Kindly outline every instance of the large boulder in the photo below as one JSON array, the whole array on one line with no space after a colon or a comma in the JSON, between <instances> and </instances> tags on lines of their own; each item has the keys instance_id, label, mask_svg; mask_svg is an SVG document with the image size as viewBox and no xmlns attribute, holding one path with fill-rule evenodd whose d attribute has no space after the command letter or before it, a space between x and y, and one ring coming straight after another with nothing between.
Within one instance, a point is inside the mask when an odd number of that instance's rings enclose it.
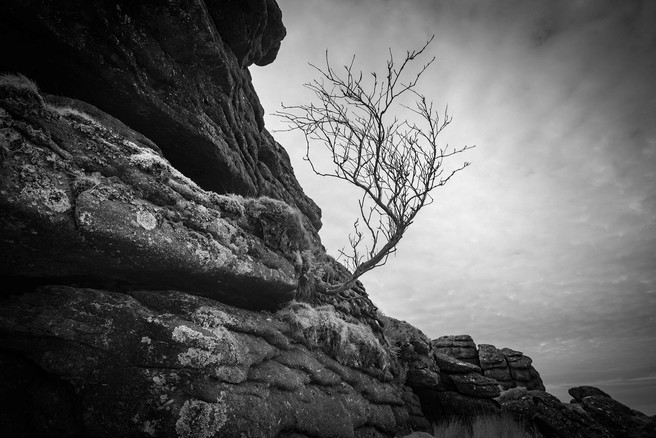
<instances>
[{"instance_id":1,"label":"large boulder","mask_svg":"<svg viewBox=\"0 0 656 438\"><path fill-rule=\"evenodd\" d=\"M463 362L451 356L440 353L434 353L434 357L435 361L441 372L452 374L458 374L481 373L481 368L475 365L473 365L467 362Z\"/></svg>"},{"instance_id":2,"label":"large boulder","mask_svg":"<svg viewBox=\"0 0 656 438\"><path fill-rule=\"evenodd\" d=\"M520 386L533 390L546 390L538 372L532 365L532 359L521 352L507 348L499 349L493 345L487 344L481 344L477 347L470 335L446 335L431 341L436 353L440 355L439 361L445 362L444 357L451 357L455 361L468 363L474 367L472 371L495 381L504 389L508 389ZM452 366L441 367L443 374L462 374L462 370ZM446 386L451 391L455 388Z\"/></svg>"},{"instance_id":3,"label":"large boulder","mask_svg":"<svg viewBox=\"0 0 656 438\"><path fill-rule=\"evenodd\" d=\"M313 247L313 233L307 231L298 211L283 202L268 198L244 198L234 195L221 195L203 190L179 172L163 157L154 143L101 111L71 99L53 98L39 93L34 83L21 76L6 75L0 78L0 168L0 227L4 236L0 243L0 275L20 279L23 285L51 282L111 287L115 289L179 289L249 308L273 308L291 300L302 272L301 253Z\"/></svg>"},{"instance_id":4,"label":"large boulder","mask_svg":"<svg viewBox=\"0 0 656 438\"><path fill-rule=\"evenodd\" d=\"M488 378L476 373L470 373L468 374L458 374L450 376L450 380L454 383L458 393L478 398L487 398L491 399L500 396L500 390L498 382L494 379Z\"/></svg>"},{"instance_id":5,"label":"large boulder","mask_svg":"<svg viewBox=\"0 0 656 438\"><path fill-rule=\"evenodd\" d=\"M591 386L579 386L568 389L568 393L573 397L573 403L580 403L584 398L592 396L598 396L602 397L611 398L607 393L598 388Z\"/></svg>"},{"instance_id":6,"label":"large boulder","mask_svg":"<svg viewBox=\"0 0 656 438\"><path fill-rule=\"evenodd\" d=\"M252 63L263 65L274 59L285 32L279 8L274 0L224 1L170 1L166 0L132 1L72 0L60 1L39 0L30 2L11 1L4 4L0 16L0 40L12 42L5 45L0 61L0 72L19 72L35 80L45 92L83 100L112 115L158 144L164 155L176 168L203 188L222 194L233 193L248 196L267 196L278 199L298 208L317 230L321 225L319 208L306 196L296 180L287 154L264 128L263 110L255 93L247 67Z\"/></svg>"}]
</instances>

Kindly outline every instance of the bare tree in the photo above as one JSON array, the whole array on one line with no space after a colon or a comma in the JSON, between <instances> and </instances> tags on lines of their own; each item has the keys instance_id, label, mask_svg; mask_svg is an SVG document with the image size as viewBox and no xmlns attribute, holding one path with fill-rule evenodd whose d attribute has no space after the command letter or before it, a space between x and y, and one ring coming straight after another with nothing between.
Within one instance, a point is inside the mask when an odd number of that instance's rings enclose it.
<instances>
[{"instance_id":1,"label":"bare tree","mask_svg":"<svg viewBox=\"0 0 656 438\"><path fill-rule=\"evenodd\" d=\"M360 217L354 224L355 232L349 236L350 249L339 251L351 273L350 279L330 288L329 293L337 293L353 286L356 280L366 272L385 264L419 211L432 202L431 191L447 183L453 175L468 166L468 161L453 170L445 172L443 160L473 147L468 145L460 148L438 147L437 136L452 120L446 108L442 117L434 108L432 102L415 90L418 81L435 59L431 59L407 79L409 67L426 49L434 38L430 38L419 50L407 51L404 59L398 65L390 49L384 75L380 76L373 72L370 77L354 69L355 56L338 72L331 66L326 51L325 70L309 64L320 73L320 77L305 85L316 96L316 103L282 107L276 114L288 123L289 129L299 129L304 133L307 145L305 157L316 174L346 181L363 190L359 203ZM322 145L332 156L331 170L325 171L310 156L315 144ZM398 114L404 114L410 118L400 119ZM413 106L407 105L408 97L413 101Z\"/></svg>"}]
</instances>

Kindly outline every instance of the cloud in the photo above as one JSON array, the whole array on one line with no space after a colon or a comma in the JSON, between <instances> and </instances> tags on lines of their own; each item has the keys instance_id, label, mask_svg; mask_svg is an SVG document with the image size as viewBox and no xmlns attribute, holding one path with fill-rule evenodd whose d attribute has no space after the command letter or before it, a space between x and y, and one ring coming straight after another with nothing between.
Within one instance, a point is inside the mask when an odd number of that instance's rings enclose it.
<instances>
[{"instance_id":1,"label":"cloud","mask_svg":"<svg viewBox=\"0 0 656 438\"><path fill-rule=\"evenodd\" d=\"M645 377L645 364L653 365L655 358L643 351L656 340L656 124L656 27L656 1L567 0L435 1L341 1L279 0L288 33L275 64L252 71L256 87L268 114L279 108L280 101L293 104L309 98L300 85L314 76L306 62L321 63L326 49L337 66L357 54L356 62L366 71L381 70L389 47L400 55L437 35L429 49L438 58L420 84L421 90L441 107L447 104L454 121L441 136L446 145L477 144L461 158L474 163L436 193L436 203L423 210L388 264L363 278L372 299L387 314L413 323L429 336L470 333L477 342L517 348L532 356L539 371L555 382L619 380L618 370L629 370L631 380ZM323 209L322 241L333 255L344 245L357 211L357 192L316 178L302 160L305 140L297 134L280 134L275 135L290 153L298 177L306 191ZM595 375L574 375L575 369L596 369ZM281 126L274 117L266 116L269 129Z\"/></svg>"}]
</instances>

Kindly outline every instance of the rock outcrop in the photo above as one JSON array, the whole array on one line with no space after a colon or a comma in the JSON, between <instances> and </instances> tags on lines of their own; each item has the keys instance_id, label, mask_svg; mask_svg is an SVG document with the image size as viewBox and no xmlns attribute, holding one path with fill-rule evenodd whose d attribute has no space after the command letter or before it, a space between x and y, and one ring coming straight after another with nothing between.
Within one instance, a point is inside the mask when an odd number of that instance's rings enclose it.
<instances>
[{"instance_id":1,"label":"rock outcrop","mask_svg":"<svg viewBox=\"0 0 656 438\"><path fill-rule=\"evenodd\" d=\"M0 297L0 393L0 430L7 436L258 436L389 437L429 427L416 394L405 384L398 360L385 342L375 308L360 283L336 296L316 294L313 287L343 278L345 269L325 254L318 237L318 209L301 211L306 198L293 190L244 190L232 186L236 194L208 190L170 161L171 151L124 122L131 119L121 109L112 115L85 101L42 92L35 82L23 75L20 59L10 73L0 76L0 228L0 275L7 285ZM277 188L295 180L284 151L259 146L269 163L279 163ZM225 127L232 138L256 127L265 139L268 133L246 118L237 125ZM250 49L242 53L238 65L271 54L272 50ZM42 14L75 14L69 3L61 11L39 10ZM194 142L189 139L189 158L203 162L202 154L194 156ZM119 94L102 105L108 109L123 97ZM226 140L218 130L210 136L213 142ZM44 5L13 5L11 10ZM164 129L172 125L158 118ZM210 165L223 178L219 166Z\"/></svg>"},{"instance_id":2,"label":"rock outcrop","mask_svg":"<svg viewBox=\"0 0 656 438\"><path fill-rule=\"evenodd\" d=\"M174 167L205 189L221 194L233 193L248 196L267 196L284 201L300 210L317 230L320 226L320 209L304 193L295 178L287 154L264 128L263 112L246 67L253 63L263 65L273 61L285 33L280 10L274 0L238 1L128 1L73 0L54 3L46 0L27 2L11 1L4 4L0 20L0 40L12 42L6 45L0 58L0 72L21 73L36 81L44 92L75 98L91 104L119 119L157 144Z\"/></svg>"},{"instance_id":3,"label":"rock outcrop","mask_svg":"<svg viewBox=\"0 0 656 438\"><path fill-rule=\"evenodd\" d=\"M525 387L532 390L544 391L545 387L539 374L532 364L532 359L526 356L521 352L506 348L499 349L492 345L486 344L481 344L477 347L470 335L452 335L443 336L432 341L435 351L440 354L452 357L460 361L474 365L475 372L498 383L502 389L508 389L516 387ZM444 371L449 374L460 374L451 372L447 370Z\"/></svg>"},{"instance_id":4,"label":"rock outcrop","mask_svg":"<svg viewBox=\"0 0 656 438\"><path fill-rule=\"evenodd\" d=\"M525 425L529 434L537 436L565 438L596 438L625 437L646 438L652 436L656 430L656 416L649 417L618 402L598 388L590 387L576 387L568 390L573 399L571 403L564 403L546 391L539 374L532 365L532 360L521 352L507 348L499 348L488 344L479 344L477 348L474 341L469 335L451 335L432 340L432 355L439 370L439 384L437 388L413 387L420 399L426 415L437 424L456 417L465 422L479 415L499 415L510 414L519 423Z\"/></svg>"},{"instance_id":5,"label":"rock outcrop","mask_svg":"<svg viewBox=\"0 0 656 438\"><path fill-rule=\"evenodd\" d=\"M570 393L574 398L571 403L563 403L555 397L543 391L528 390L522 386L505 392L497 399L503 411L513 414L520 421L533 423L535 429L545 437L564 438L645 438L652 437L656 431L656 416L650 417L629 408L613 399L595 387L578 387L570 389Z\"/></svg>"},{"instance_id":6,"label":"rock outcrop","mask_svg":"<svg viewBox=\"0 0 656 438\"><path fill-rule=\"evenodd\" d=\"M243 198L237 195L221 195L203 190L172 166L153 143L110 116L77 101L40 95L34 84L20 76L5 76L2 80L2 106L0 110L0 127L3 133L2 177L0 181L0 221L3 231L0 256L0 275L40 282L60 282L128 289L140 288L184 290L248 308L271 308L292 299L302 271L301 252L310 250L314 237L303 225L300 213L283 202L268 198Z\"/></svg>"},{"instance_id":7,"label":"rock outcrop","mask_svg":"<svg viewBox=\"0 0 656 438\"><path fill-rule=\"evenodd\" d=\"M322 323L323 336L349 334L359 351L348 351L349 345L336 346L311 336L289 318L293 308L277 313L247 311L205 298L173 291L134 291L123 293L51 285L4 301L0 311L0 367L3 377L0 381L0 426L5 436L20 437L52 436L271 437L385 437L417 428L413 418L421 414L416 394L384 373L390 359L370 331L368 339L359 326L338 323L334 312L324 309L321 318L332 318L335 326ZM293 320L302 324L303 315Z\"/></svg>"}]
</instances>

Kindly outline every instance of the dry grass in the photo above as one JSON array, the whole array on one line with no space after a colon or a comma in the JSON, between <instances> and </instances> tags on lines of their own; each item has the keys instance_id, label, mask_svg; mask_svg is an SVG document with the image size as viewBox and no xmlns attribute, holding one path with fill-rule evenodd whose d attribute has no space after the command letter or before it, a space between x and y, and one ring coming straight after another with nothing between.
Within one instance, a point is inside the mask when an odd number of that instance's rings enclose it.
<instances>
[{"instance_id":1,"label":"dry grass","mask_svg":"<svg viewBox=\"0 0 656 438\"><path fill-rule=\"evenodd\" d=\"M310 347L318 347L344 365L356 367L368 367L373 366L385 370L390 366L390 355L369 327L363 324L356 324L348 322L339 317L332 306L328 305L315 308L305 303L293 302L277 313L283 320L289 323L298 336L302 337Z\"/></svg>"},{"instance_id":2,"label":"dry grass","mask_svg":"<svg viewBox=\"0 0 656 438\"><path fill-rule=\"evenodd\" d=\"M286 253L306 249L309 245L307 234L303 224L302 215L299 210L282 201L263 196L256 198L244 198L243 203L244 212L250 223L255 229L255 233L260 235L267 246Z\"/></svg>"},{"instance_id":3,"label":"dry grass","mask_svg":"<svg viewBox=\"0 0 656 438\"><path fill-rule=\"evenodd\" d=\"M39 91L38 87L35 82L25 76L21 74L2 74L0 77L0 87L7 88L12 88L18 90L23 90L38 95Z\"/></svg>"},{"instance_id":4,"label":"dry grass","mask_svg":"<svg viewBox=\"0 0 656 438\"><path fill-rule=\"evenodd\" d=\"M9 89L19 93L33 96L37 101L39 105L44 105L43 98L40 93L37 85L34 81L19 73L15 74L6 73L0 75L0 89Z\"/></svg>"},{"instance_id":5,"label":"dry grass","mask_svg":"<svg viewBox=\"0 0 656 438\"><path fill-rule=\"evenodd\" d=\"M68 118L73 118L81 121L98 127L102 126L97 120L90 115L84 112L74 108L67 106L62 106L48 105L48 108L53 111L58 113L60 116Z\"/></svg>"},{"instance_id":6,"label":"dry grass","mask_svg":"<svg viewBox=\"0 0 656 438\"><path fill-rule=\"evenodd\" d=\"M509 416L478 416L470 423L466 423L458 419L454 419L447 423L433 427L433 435L437 438L533 438L536 436L530 433L521 425L516 422Z\"/></svg>"}]
</instances>

